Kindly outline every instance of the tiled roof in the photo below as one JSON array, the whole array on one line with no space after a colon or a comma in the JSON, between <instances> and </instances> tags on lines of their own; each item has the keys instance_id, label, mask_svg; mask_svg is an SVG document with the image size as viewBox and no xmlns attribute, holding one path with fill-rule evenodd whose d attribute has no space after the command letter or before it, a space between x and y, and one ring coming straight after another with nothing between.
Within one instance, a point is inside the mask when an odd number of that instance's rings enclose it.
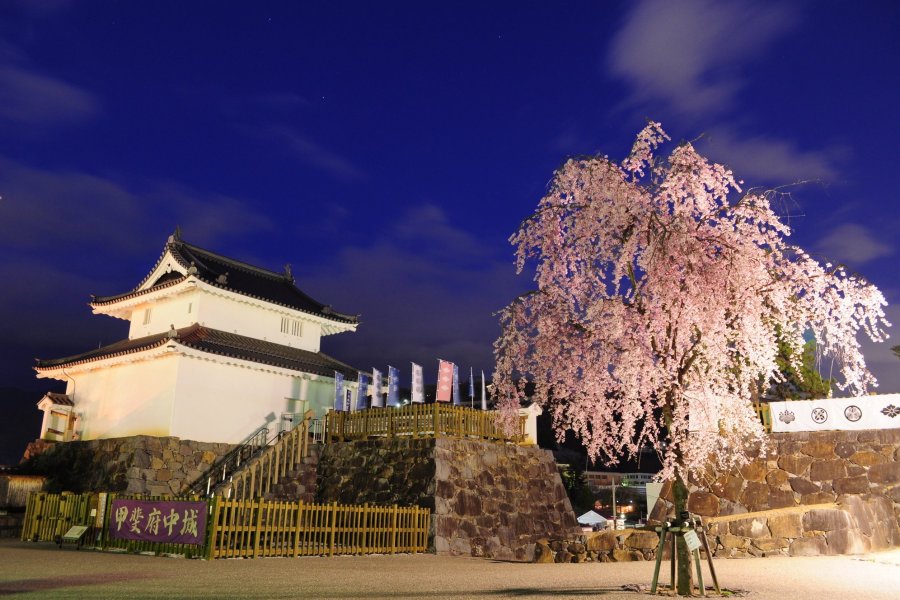
<instances>
[{"instance_id":1,"label":"tiled roof","mask_svg":"<svg viewBox=\"0 0 900 600\"><path fill-rule=\"evenodd\" d=\"M175 331L175 336L168 332L131 340L125 340L78 355L58 359L38 360L35 370L41 371L82 364L153 349L164 345L171 339L199 351L306 373L333 377L335 371L343 373L346 380L357 381L356 369L323 353L317 353L196 325L192 325Z\"/></svg>"},{"instance_id":2,"label":"tiled roof","mask_svg":"<svg viewBox=\"0 0 900 600\"><path fill-rule=\"evenodd\" d=\"M169 250L181 266L209 285L240 294L297 310L317 315L330 320L349 323L358 323L358 317L335 311L329 306L315 300L297 288L289 268L282 274L228 258L185 242L177 235L172 235L159 261L165 256L165 250ZM104 305L180 283L185 277L178 273L167 273L154 282L148 289L140 290L146 279L132 291L114 296L94 296L91 305Z\"/></svg>"},{"instance_id":3,"label":"tiled roof","mask_svg":"<svg viewBox=\"0 0 900 600\"><path fill-rule=\"evenodd\" d=\"M54 392L48 392L43 396L49 399L55 404L61 406L74 406L73 400L67 394Z\"/></svg>"}]
</instances>

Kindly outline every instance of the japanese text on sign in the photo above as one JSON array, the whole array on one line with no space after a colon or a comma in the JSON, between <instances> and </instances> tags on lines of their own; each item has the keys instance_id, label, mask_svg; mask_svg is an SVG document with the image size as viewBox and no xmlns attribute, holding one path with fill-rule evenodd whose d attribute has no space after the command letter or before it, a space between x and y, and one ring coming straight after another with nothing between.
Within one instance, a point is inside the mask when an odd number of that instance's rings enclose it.
<instances>
[{"instance_id":1,"label":"japanese text on sign","mask_svg":"<svg viewBox=\"0 0 900 600\"><path fill-rule=\"evenodd\" d=\"M114 499L111 504L110 513L109 536L112 538L165 543L204 544L206 529L207 506L204 502L121 499Z\"/></svg>"}]
</instances>

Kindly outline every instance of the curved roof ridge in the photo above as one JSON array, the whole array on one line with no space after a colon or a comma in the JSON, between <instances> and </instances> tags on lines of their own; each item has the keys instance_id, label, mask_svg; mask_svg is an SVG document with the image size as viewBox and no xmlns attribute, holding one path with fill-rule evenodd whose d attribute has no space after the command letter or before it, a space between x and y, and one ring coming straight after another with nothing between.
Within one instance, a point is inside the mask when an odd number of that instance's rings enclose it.
<instances>
[{"instance_id":1,"label":"curved roof ridge","mask_svg":"<svg viewBox=\"0 0 900 600\"><path fill-rule=\"evenodd\" d=\"M356 381L358 370L321 352L314 352L210 328L197 324L132 340L127 339L77 355L57 359L43 360L38 359L35 369L41 371L87 363L154 349L174 340L184 346L198 351L281 368L331 377L334 371L342 372L348 381Z\"/></svg>"},{"instance_id":2,"label":"curved roof ridge","mask_svg":"<svg viewBox=\"0 0 900 600\"><path fill-rule=\"evenodd\" d=\"M106 304L164 288L180 281L192 274L205 283L221 289L276 305L311 314L334 321L354 324L359 322L358 316L334 310L331 306L317 300L298 288L290 269L286 267L284 272L280 273L225 256L188 243L181 239L179 231L169 237L163 252L151 270L133 290L122 294L102 296L92 296L92 305ZM142 288L157 271L168 253L182 269L189 271L187 276ZM197 267L192 271L191 266Z\"/></svg>"},{"instance_id":3,"label":"curved roof ridge","mask_svg":"<svg viewBox=\"0 0 900 600\"><path fill-rule=\"evenodd\" d=\"M177 240L169 244L174 247L183 246L193 251L208 255L213 258L222 262L250 272L257 273L276 279L287 279L285 273L280 273L242 261L228 257L198 246L194 245L182 240ZM182 266L190 267L189 263Z\"/></svg>"}]
</instances>

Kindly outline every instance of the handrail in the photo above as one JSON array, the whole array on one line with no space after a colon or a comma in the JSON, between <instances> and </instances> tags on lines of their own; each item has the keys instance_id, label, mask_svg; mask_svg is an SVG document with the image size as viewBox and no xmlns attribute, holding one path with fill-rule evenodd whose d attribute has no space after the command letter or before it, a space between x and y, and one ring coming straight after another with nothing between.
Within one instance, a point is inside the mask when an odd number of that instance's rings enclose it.
<instances>
[{"instance_id":1,"label":"handrail","mask_svg":"<svg viewBox=\"0 0 900 600\"><path fill-rule=\"evenodd\" d=\"M300 424L289 431L280 433L267 441L267 445L250 459L245 461L242 466L229 474L226 479L221 480L209 489L207 496L222 496L233 499L248 499L261 497L269 493L276 484L300 463L309 454L309 430L314 411L307 411Z\"/></svg>"},{"instance_id":2,"label":"handrail","mask_svg":"<svg viewBox=\"0 0 900 600\"><path fill-rule=\"evenodd\" d=\"M225 481L244 464L268 446L268 424L256 429L232 450L217 461L180 495L197 495L210 496L213 488Z\"/></svg>"}]
</instances>

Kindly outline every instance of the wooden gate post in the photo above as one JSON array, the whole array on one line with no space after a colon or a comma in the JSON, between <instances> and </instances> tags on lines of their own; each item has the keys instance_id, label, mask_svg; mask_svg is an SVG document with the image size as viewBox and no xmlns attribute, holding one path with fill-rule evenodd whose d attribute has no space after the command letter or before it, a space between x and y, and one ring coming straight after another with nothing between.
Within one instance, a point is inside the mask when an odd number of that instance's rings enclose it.
<instances>
[{"instance_id":1,"label":"wooden gate post","mask_svg":"<svg viewBox=\"0 0 900 600\"><path fill-rule=\"evenodd\" d=\"M330 521L329 544L329 556L333 556L334 552L335 545L336 523L337 506L337 502L333 502L331 505L331 517Z\"/></svg>"}]
</instances>

